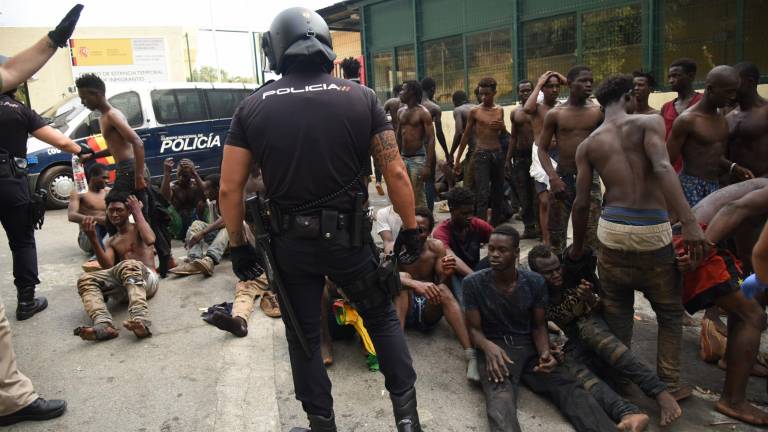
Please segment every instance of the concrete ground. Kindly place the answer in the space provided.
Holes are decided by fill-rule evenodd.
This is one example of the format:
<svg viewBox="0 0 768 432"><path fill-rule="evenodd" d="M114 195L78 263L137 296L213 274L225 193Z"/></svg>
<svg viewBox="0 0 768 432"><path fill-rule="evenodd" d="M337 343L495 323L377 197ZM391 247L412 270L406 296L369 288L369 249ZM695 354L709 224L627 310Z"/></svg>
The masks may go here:
<svg viewBox="0 0 768 432"><path fill-rule="evenodd" d="M235 280L228 259L218 266L214 277L193 276L163 280L158 294L150 302L154 337L140 341L124 330L118 339L102 343L87 343L72 335L73 328L89 323L74 286L85 258L76 245L77 226L67 222L65 211L48 212L43 230L37 232L40 277L39 294L49 297L50 309L25 322L16 322L13 312L16 305L11 273L11 258L6 241L0 241L0 260L5 270L0 275L0 294L9 312L19 368L32 379L38 392L46 398L64 398L69 402L68 412L59 419L38 423L23 423L6 429L10 431L88 432L93 431L135 432L288 431L292 426L305 425L305 417L294 397L282 321L265 317L258 308L251 318L248 337L240 339L217 330L200 319L200 308L232 299ZM417 388L421 420L426 431L487 431L482 392L465 380L463 352L444 322L429 334L408 331L407 338L418 376ZM335 363L328 370L334 385L335 407L340 431L394 431L390 403L381 374L368 372L360 345L353 340L334 344ZM686 328L683 351L683 378L699 388L695 396L682 404L685 417L664 431L746 431L757 430L719 415L710 409L725 376L721 370L698 360L698 328ZM568 431L573 430L552 405L523 388L520 395L518 416L525 431ZM655 359L655 320L646 302L638 297L638 317L633 348L651 365ZM751 378L749 398L766 403L765 379ZM656 406L642 395L633 397L653 416L651 431L658 431ZM109 305L117 323L126 317L126 306ZM185 255L180 243L174 242L174 255ZM523 257L534 242L523 242ZM374 196L374 206L387 204Z"/></svg>

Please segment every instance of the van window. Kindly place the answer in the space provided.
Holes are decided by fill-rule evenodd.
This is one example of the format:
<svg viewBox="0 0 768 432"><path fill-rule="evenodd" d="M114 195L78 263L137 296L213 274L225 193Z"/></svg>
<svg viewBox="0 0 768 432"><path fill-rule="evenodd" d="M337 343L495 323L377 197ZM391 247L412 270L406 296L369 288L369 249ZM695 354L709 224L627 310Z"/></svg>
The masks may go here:
<svg viewBox="0 0 768 432"><path fill-rule="evenodd" d="M205 92L209 110L212 119L218 119L231 118L242 97L238 90L210 90Z"/></svg>
<svg viewBox="0 0 768 432"><path fill-rule="evenodd" d="M166 124L169 123L176 123L180 121L179 111L176 102L175 96L172 90L155 90L151 92L151 99L155 116L158 122Z"/></svg>
<svg viewBox="0 0 768 432"><path fill-rule="evenodd" d="M154 112L158 122L165 124L188 122L207 120L207 115L199 91L195 89L178 89L174 90L155 90L151 92L151 99Z"/></svg>
<svg viewBox="0 0 768 432"><path fill-rule="evenodd" d="M175 91L179 108L179 112L181 117L181 122L188 122L206 120L207 117L204 105L199 91L195 89L180 89Z"/></svg>
<svg viewBox="0 0 768 432"><path fill-rule="evenodd" d="M127 92L125 93L121 93L110 98L108 103L123 113L131 127L136 128L142 126L144 120L139 95L135 92Z"/></svg>
<svg viewBox="0 0 768 432"><path fill-rule="evenodd" d="M71 135L70 138L74 140L87 137L101 133L100 132L100 126L98 121L99 115L97 112L91 112L77 127Z"/></svg>

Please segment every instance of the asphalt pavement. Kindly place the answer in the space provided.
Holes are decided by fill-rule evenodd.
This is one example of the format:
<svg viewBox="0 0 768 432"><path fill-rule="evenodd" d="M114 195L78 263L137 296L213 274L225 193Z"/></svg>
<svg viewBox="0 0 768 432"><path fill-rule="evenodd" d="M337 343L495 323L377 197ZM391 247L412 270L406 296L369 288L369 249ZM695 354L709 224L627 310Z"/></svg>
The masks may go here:
<svg viewBox="0 0 768 432"><path fill-rule="evenodd" d="M38 293L49 298L49 309L25 322L17 322L13 314L16 305L7 240L0 242L0 259L5 269L0 275L0 296L8 309L20 369L32 379L38 392L45 397L67 399L69 411L59 419L37 423L22 423L5 429L9 431L219 432L287 431L293 426L306 426L306 419L294 395L282 321L266 317L258 308L253 313L247 338L236 338L201 321L200 309L225 301L232 301L235 281L228 259L218 266L213 277L195 276L163 279L157 295L149 301L154 337L140 341L124 329L116 340L98 343L86 342L73 335L73 328L90 323L75 288L81 265L87 258L77 247L77 226L68 222L65 210L48 212L43 230L37 232L40 279ZM466 382L463 352L447 324L443 322L431 333L407 332L408 343L418 375L417 390L421 418L425 431L488 431L481 389ZM360 344L352 339L334 344L334 364L329 368L339 431L394 431L390 402L381 374L368 371ZM728 419L711 410L712 402L723 383L723 371L698 359L698 328L685 328L683 378L699 388L694 397L682 404L685 417L664 431L736 430L743 431L759 430ZM550 403L524 389L520 390L518 415L524 431L568 431L573 430ZM634 347L650 365L655 362L655 321L647 303L639 295ZM752 400L766 403L765 379L751 378L749 395ZM652 415L651 431L659 430L655 404L637 393L632 398ZM109 304L117 324L126 317L126 306ZM174 256L184 256L182 244L174 241ZM373 205L386 205L385 199L373 196ZM523 241L523 257L534 242Z"/></svg>

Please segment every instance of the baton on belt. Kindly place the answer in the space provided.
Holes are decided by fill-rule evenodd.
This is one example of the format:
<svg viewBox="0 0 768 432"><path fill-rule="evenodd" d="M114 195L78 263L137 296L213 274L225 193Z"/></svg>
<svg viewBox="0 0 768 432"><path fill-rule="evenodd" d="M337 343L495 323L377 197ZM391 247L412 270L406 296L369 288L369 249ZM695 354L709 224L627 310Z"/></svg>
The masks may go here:
<svg viewBox="0 0 768 432"><path fill-rule="evenodd" d="M251 211L250 220L254 233L256 245L257 249L261 251L263 257L264 269L266 273L272 291L275 291L282 300L284 312L287 316L290 323L293 327L295 333L304 352L309 360L312 356L311 351L300 324L297 318L289 297L280 277L271 247L271 236L264 226L263 217L270 217L269 208L262 203L260 196L256 195L246 200L246 204Z"/></svg>

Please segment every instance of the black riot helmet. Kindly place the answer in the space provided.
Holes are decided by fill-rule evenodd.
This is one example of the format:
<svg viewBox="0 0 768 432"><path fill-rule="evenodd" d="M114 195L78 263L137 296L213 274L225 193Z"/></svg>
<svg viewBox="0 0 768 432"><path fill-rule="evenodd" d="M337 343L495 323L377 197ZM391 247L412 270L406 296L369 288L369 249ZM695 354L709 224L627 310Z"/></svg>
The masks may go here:
<svg viewBox="0 0 768 432"><path fill-rule="evenodd" d="M271 70L280 74L285 73L289 64L294 60L299 60L316 64L322 66L325 71L329 72L332 68L336 55L333 51L330 31L328 25L318 13L306 8L297 7L287 9L278 14L273 21L268 32L262 36L262 48L269 62Z"/></svg>

